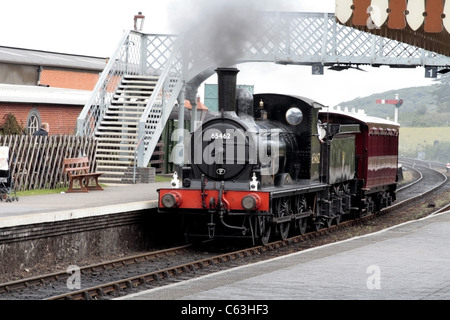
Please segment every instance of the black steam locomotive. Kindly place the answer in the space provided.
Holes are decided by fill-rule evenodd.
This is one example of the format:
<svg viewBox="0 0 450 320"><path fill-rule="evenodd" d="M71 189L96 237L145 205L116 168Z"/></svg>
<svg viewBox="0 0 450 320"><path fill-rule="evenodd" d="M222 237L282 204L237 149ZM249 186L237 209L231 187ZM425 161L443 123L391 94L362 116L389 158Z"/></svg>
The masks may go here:
<svg viewBox="0 0 450 320"><path fill-rule="evenodd" d="M219 114L210 114L201 127L192 134L190 152L190 164L182 167L180 181L175 173L172 188L159 189L159 212L182 215L186 236L217 237L247 237L256 242L267 243L273 234L285 239L292 232L303 234L309 228L318 229L339 223L344 216L352 217L376 211L388 206L395 200L398 162L398 124L377 118L371 118L361 113L332 110L306 98L276 94L261 94L251 95L248 91L236 89L237 68L222 68L217 70L219 89Z"/></svg>

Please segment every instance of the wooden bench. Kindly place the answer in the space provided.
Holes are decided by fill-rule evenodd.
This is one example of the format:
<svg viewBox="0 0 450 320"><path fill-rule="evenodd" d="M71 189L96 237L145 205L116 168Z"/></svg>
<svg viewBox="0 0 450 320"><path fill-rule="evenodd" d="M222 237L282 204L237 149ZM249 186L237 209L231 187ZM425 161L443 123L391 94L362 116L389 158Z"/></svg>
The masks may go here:
<svg viewBox="0 0 450 320"><path fill-rule="evenodd" d="M64 172L68 174L69 180L69 189L65 192L69 193L80 192L88 192L91 190L104 190L98 183L98 179L102 173L90 173L90 163L88 157L81 157L79 158L66 158L63 160L64 166ZM73 188L73 184L74 180L78 180L80 187L78 188Z"/></svg>

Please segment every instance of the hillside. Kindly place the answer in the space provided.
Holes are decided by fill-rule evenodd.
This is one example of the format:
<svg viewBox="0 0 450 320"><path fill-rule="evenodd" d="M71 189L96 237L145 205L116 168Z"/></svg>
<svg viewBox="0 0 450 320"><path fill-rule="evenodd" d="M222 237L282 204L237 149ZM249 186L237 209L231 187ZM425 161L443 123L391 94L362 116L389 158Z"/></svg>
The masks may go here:
<svg viewBox="0 0 450 320"><path fill-rule="evenodd" d="M450 126L450 101L446 100L440 102L440 97L439 92L440 84L429 86L415 87L378 93L367 97L358 98L351 101L343 102L339 104L342 107L346 107L360 109L364 109L368 115L384 118L389 117L392 121L394 118L394 105L384 105L375 103L377 99L395 99L395 95L398 94L399 98L403 100L403 104L399 110L399 121L402 127L433 127Z"/></svg>

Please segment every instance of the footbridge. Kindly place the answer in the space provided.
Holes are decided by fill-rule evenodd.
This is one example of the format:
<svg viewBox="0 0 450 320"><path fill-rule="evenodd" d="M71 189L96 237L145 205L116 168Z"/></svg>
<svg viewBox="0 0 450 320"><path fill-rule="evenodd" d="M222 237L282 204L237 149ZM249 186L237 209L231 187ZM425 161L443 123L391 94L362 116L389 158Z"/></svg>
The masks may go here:
<svg viewBox="0 0 450 320"><path fill-rule="evenodd" d="M199 86L212 75L218 66L216 61L207 55L208 50L202 50L202 56L194 55L186 49L183 36L163 34L146 34L134 31L125 31L118 46L101 75L90 99L83 109L77 121L77 134L84 136L95 136L99 142L96 155L97 170L105 173L102 181L124 183L131 182L136 170L147 167L163 130L174 106L188 99L196 111L196 99ZM361 65L401 67L406 68L421 66L436 69L450 67L450 58L407 44L372 34L339 24L332 13L285 13L262 13L262 19L259 25L261 32L245 41L244 47L238 51L232 64L252 62L271 62L279 64L311 66L311 73L322 74L325 67L334 68L339 70Z"/></svg>

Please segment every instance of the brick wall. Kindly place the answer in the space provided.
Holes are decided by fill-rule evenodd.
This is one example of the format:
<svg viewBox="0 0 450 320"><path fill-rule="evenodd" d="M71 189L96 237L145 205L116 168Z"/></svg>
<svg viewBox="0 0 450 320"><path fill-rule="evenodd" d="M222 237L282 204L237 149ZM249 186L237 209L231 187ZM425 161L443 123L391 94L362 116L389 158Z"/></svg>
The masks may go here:
<svg viewBox="0 0 450 320"><path fill-rule="evenodd" d="M28 114L31 109L31 107L25 108L20 104L13 104L0 102L0 123L2 126L5 122L5 116L8 114L13 114L16 118L18 122L21 126L25 126L26 124Z"/></svg>
<svg viewBox="0 0 450 320"><path fill-rule="evenodd" d="M72 70L52 69L45 69L41 71L40 84L43 85L47 85L51 87L64 88L70 89L85 90L93 90L99 78L99 72L79 71Z"/></svg>
<svg viewBox="0 0 450 320"><path fill-rule="evenodd" d="M77 117L82 110L83 106L55 105L24 104L23 104L0 103L0 124L3 124L5 120L5 115L11 113L15 116L20 125L25 127L27 124L27 120L31 111L36 109L39 114L42 122L48 122L50 126L50 135L72 135L76 133Z"/></svg>
<svg viewBox="0 0 450 320"><path fill-rule="evenodd" d="M16 118L21 126L26 127L30 112L38 112L41 122L48 122L50 126L50 135L72 135L76 133L77 119L84 106L58 105L54 105L30 103L9 103L0 101L0 125L4 124L6 114L13 114ZM46 67L40 72L40 85L47 85L51 87L60 88L92 91L97 83L100 75L99 71L61 69L60 69Z"/></svg>

